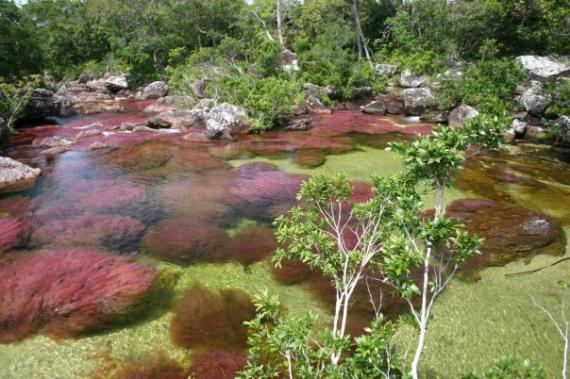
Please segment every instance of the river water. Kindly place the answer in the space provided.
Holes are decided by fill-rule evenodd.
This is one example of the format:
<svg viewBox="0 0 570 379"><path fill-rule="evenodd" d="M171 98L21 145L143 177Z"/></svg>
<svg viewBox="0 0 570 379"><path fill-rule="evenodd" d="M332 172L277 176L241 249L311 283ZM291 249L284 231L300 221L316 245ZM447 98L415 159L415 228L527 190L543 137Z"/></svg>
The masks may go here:
<svg viewBox="0 0 570 379"><path fill-rule="evenodd" d="M292 314L313 310L325 321L329 313L330 297L326 282L293 265L286 272L273 270L270 259L276 244L271 234L272 220L295 204L295 195L301 182L312 174L345 172L363 198L367 197L369 175L392 175L401 169L399 157L384 150L388 142L412 138L418 133L428 133L431 126L394 118L370 116L348 111L315 117L313 130L302 132L273 132L242 137L232 144L206 142L194 134L123 133L115 128L123 122L141 123L144 119L134 106L129 114L107 114L69 120L61 125L47 125L22 130L16 141L19 145L9 156L42 169L43 173L35 187L24 193L0 196L0 217L25 219L26 237L4 255L5 261L21 255L65 251L104 252L156 268L157 278L151 294L129 318L97 326L77 334L54 337L50 331L58 321L37 321L36 327L0 344L0 378L111 378L128 361L140 367L153 364L158 356L187 368L195 354L215 350L244 351L238 332L220 330L236 321L229 316L210 321L212 312L247 313L239 295L218 295L220 289L238 289L251 296L265 289L278 296ZM569 290L564 282L569 279L570 261L548 266L569 254L564 235L570 230L570 155L543 146L522 144L506 147L502 152L470 158L447 195L449 201L465 198L494 200L503 204L500 212L480 215L478 231L489 234L489 244L495 243L492 259L454 280L435 306L423 362L423 370L451 379L471 370L480 370L497 358L508 355L531 359L544 365L549 377L557 377L562 365L562 341L544 314L533 303L533 299L558 313ZM75 137L84 130L99 131L74 143L68 152L52 157L41 156L38 141ZM405 327L397 334L402 353L413 337ZM0 339L21 324L20 320L0 323ZM0 314L19 304L5 293ZM355 304L355 318L362 322L369 314L366 307ZM106 148L91 150L93 142L105 143ZM510 276L545 267L535 273ZM528 234L517 237L518 229Z"/></svg>

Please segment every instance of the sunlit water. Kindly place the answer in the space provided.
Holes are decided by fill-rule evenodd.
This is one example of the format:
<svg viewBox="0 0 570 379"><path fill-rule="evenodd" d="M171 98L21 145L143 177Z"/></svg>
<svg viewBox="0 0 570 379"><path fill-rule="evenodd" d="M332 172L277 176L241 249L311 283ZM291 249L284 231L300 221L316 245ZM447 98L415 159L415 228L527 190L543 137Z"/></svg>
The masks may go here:
<svg viewBox="0 0 570 379"><path fill-rule="evenodd" d="M272 133L242 137L236 144L210 143L194 138L183 139L180 135L149 133L127 134L113 129L122 122L142 122L142 116L135 113L78 119L62 125L27 129L19 139L24 144L10 154L15 158L43 169L43 175L35 188L25 193L0 196L0 217L24 217L30 236L6 257L35 251L77 248L126 256L158 268L158 289L135 319L113 324L102 330L56 341L38 331L22 337L19 342L0 344L0 378L70 378L109 377L120 361L144 362L147 356L163 354L184 366L189 366L194 348L177 346L172 339L171 324L176 303L197 282L211 289L236 288L253 295L265 289L278 296L292 313L312 310L326 320L328 312L322 289L315 289L315 280L288 285L279 281L271 266L270 257L231 243L233 237L253 226L270 228L272 219L292 207L299 184L310 175L344 173L357 184L367 181L371 175L391 175L402 169L397 155L383 150L389 141L413 138L414 134L429 132L429 126L347 112L316 117L315 128L307 132ZM455 280L436 304L423 363L424 371L452 378L471 370L480 370L498 357L509 355L530 358L544 365L550 378L557 376L562 364L562 342L544 314L534 306L531 297L557 312L568 290L558 283L569 278L570 263L563 262L532 274L510 277L504 275L545 267L561 258L541 254L532 259L483 270L479 281ZM551 216L567 233L570 227L570 182L568 157L539 146L521 145L507 148L504 152L469 160L455 187L448 191L448 200L470 197L498 200ZM67 152L49 160L39 155L41 149L24 143L53 136L73 137L93 123L104 134L83 139ZM411 332L405 328L398 334L402 351L409 344ZM88 146L97 140L110 146L106 149L90 151ZM197 235L211 239L196 241ZM274 167L252 162L271 163Z"/></svg>

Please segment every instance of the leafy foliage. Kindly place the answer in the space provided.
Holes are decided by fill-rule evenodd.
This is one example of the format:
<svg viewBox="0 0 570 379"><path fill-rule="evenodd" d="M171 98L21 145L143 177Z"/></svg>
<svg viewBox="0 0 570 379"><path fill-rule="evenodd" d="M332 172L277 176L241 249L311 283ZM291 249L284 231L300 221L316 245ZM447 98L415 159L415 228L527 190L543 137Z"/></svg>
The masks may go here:
<svg viewBox="0 0 570 379"><path fill-rule="evenodd" d="M493 363L490 367L480 374L476 374L470 373L462 377L465 379L542 379L547 378L542 367L528 360L522 360L512 357L505 357L507 358L502 358Z"/></svg>
<svg viewBox="0 0 570 379"><path fill-rule="evenodd" d="M32 75L24 78L16 83L10 83L5 81L0 78L0 115L6 118L8 128L13 131L15 127L15 123L23 116L26 106L30 101L34 91L39 85L41 81L40 77L36 75Z"/></svg>

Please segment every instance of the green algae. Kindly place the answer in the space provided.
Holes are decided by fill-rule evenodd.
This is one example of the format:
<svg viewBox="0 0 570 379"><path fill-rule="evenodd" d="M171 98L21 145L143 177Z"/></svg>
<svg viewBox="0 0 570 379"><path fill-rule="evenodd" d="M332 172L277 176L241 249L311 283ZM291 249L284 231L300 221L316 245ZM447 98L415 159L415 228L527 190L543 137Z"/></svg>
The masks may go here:
<svg viewBox="0 0 570 379"><path fill-rule="evenodd" d="M456 378L467 372L481 371L496 359L508 355L531 360L543 365L549 378L559 377L562 369L563 355L563 343L554 326L543 312L533 304L532 297L556 315L560 315L562 299L570 300L570 289L562 287L558 282L562 280L567 281L570 275L570 261L553 266L548 265L560 259L547 256L537 256L528 264L518 261L499 268L488 268L481 273L482 279L474 284L454 280L443 295L438 299L434 306L421 366L424 374L436 373L443 378ZM409 328L403 328L400 342L402 347L413 346L413 331ZM539 272L508 277L504 275L534 270L533 269L549 266ZM567 248L565 257L570 257L570 247ZM570 228L565 228L566 235L570 234Z"/></svg>

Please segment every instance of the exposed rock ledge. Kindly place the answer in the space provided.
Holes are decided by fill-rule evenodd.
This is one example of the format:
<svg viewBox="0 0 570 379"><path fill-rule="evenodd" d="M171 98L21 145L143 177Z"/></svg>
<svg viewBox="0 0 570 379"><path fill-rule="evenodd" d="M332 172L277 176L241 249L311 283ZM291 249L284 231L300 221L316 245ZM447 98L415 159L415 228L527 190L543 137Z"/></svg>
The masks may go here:
<svg viewBox="0 0 570 379"><path fill-rule="evenodd" d="M38 168L32 168L24 164L7 157L0 157L0 193L4 193L22 191L31 188L35 183L42 171Z"/></svg>

